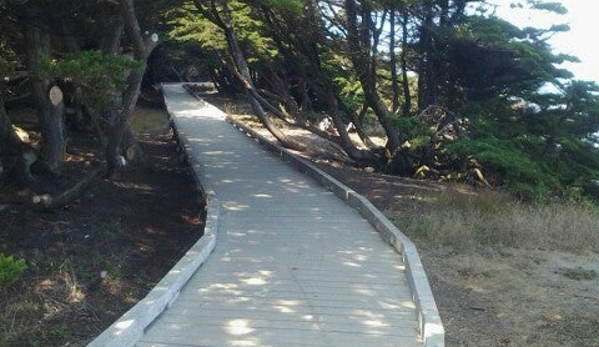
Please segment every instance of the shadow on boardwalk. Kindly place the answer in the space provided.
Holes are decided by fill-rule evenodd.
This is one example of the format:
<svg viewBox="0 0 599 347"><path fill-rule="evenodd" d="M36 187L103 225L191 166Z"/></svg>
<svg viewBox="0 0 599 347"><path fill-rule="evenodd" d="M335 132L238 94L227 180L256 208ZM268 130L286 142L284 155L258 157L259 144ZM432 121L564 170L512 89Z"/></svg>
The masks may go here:
<svg viewBox="0 0 599 347"><path fill-rule="evenodd" d="M410 284L414 277L409 275L399 253L381 238L378 231L360 214L315 181L290 167L225 122L223 113L210 105L196 101L178 85L164 86L165 99L192 163L209 195L219 204L218 229L214 251L187 283L171 306L150 326L137 343L137 347L196 346L280 346L284 347L303 346L423 346L420 334L422 312L417 310Z"/></svg>

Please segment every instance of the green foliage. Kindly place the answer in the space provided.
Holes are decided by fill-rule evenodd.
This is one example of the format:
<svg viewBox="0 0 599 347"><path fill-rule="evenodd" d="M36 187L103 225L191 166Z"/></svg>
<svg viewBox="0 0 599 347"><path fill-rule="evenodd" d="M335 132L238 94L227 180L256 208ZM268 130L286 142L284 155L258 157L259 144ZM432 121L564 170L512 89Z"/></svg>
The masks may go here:
<svg viewBox="0 0 599 347"><path fill-rule="evenodd" d="M530 200L538 200L547 195L549 189L557 187L556 179L549 174L542 163L525 151L517 147L512 141L499 139L491 136L474 139L463 139L447 145L448 154L464 159L472 157L481 165L485 171L501 178L499 183L506 184L508 188L521 197Z"/></svg>
<svg viewBox="0 0 599 347"><path fill-rule="evenodd" d="M427 137L429 138L435 134L434 128L432 129L424 122L415 117L394 117L392 120L395 126L404 137L411 139L421 137Z"/></svg>
<svg viewBox="0 0 599 347"><path fill-rule="evenodd" d="M297 15L301 14L303 7L303 1L299 0L263 0L266 5L282 10L288 11L292 13Z"/></svg>
<svg viewBox="0 0 599 347"><path fill-rule="evenodd" d="M172 40L180 42L192 42L198 44L204 50L215 53L222 58L226 55L227 43L223 30L201 14L193 2L189 1L178 8L166 13L165 18L168 28L168 37ZM270 39L263 35L263 23L253 15L253 8L239 1L230 1L231 19L233 27L240 42L251 53L247 58L249 63L255 62L260 57L273 58L277 53Z"/></svg>
<svg viewBox="0 0 599 347"><path fill-rule="evenodd" d="M79 96L91 106L98 106L107 104L111 102L111 96L116 92L122 92L127 86L127 71L133 69L144 69L146 64L134 60L130 57L117 55L105 54L98 50L88 50L68 54L60 59L50 59L49 57L41 56L36 60L37 70L46 78L58 78L71 83L78 87Z"/></svg>
<svg viewBox="0 0 599 347"><path fill-rule="evenodd" d="M456 84L462 89L465 97L470 100L478 101L503 95L512 96L522 96L527 93L535 92L545 84L551 83L560 78L572 78L571 73L554 65L567 61L572 61L577 58L564 55L555 55L543 37L559 31L568 30L563 26L556 26L548 30L531 28L521 29L502 19L493 16L489 17L481 16L468 16L451 31L447 33L447 60L449 64L448 70ZM449 85L448 89L456 88L456 85Z"/></svg>
<svg viewBox="0 0 599 347"><path fill-rule="evenodd" d="M567 8L562 4L559 2L549 2L538 0L528 0L528 4L534 9L538 10L542 10L550 12L553 12L557 14L567 14L568 12Z"/></svg>
<svg viewBox="0 0 599 347"><path fill-rule="evenodd" d="M544 111L534 107L514 110L514 104L509 104L512 108L498 109L494 116L484 114L471 120L471 137L445 145L446 153L453 160L464 163L473 158L481 165L484 173L492 178L493 183L506 186L520 197L530 200L538 200L546 197L558 195L568 199L590 198L599 202L599 191L595 183L599 173L599 154L594 142L586 139L586 132L582 131L577 134L574 130L579 119L574 118L566 122L567 109L559 110L554 107ZM560 126L559 120L565 121Z"/></svg>
<svg viewBox="0 0 599 347"><path fill-rule="evenodd" d="M567 81L573 74L557 66L563 62L576 61L576 57L554 53L546 41L551 34L569 30L569 25L556 23L548 28L520 28L492 14L492 7L484 1L470 1L468 5L487 7L475 15L463 8L463 2L400 0L389 2L360 2L360 35L368 35L371 43L376 30L367 27L365 17L370 15L382 29L387 25L380 22L382 10L394 9L405 15L399 22L406 21L406 43L395 47L397 52L407 52L407 65L412 94L422 98L411 104L421 110L432 104L441 106L461 118L460 131L452 129L432 147L430 140L437 129L417 119L390 114L390 119L402 140L410 142L414 165L425 164L433 169L457 177L463 177L461 170L475 165L491 183L507 187L521 197L533 200L555 195L570 195L579 192L584 196L595 196L599 202L599 186L594 182L599 175L599 155L595 146L599 129L599 89L596 85ZM321 110L323 100L318 93L323 80L312 80L314 76L332 81L342 112L360 110L364 102L364 88L354 68L349 50L347 18L343 18L343 2L330 4L342 12L336 14L319 12L300 0L264 0L254 1L235 0L228 2L233 26L255 77L255 82L261 87L290 85L288 95L299 97L304 92L293 86L307 86L307 110ZM209 3L188 1L165 16L170 39L200 51L203 63L209 65L214 75L222 74L222 62L227 59L227 42ZM391 104L389 49L370 47L367 54L376 62L376 92L385 105ZM562 14L568 12L560 3L535 0L522 0L514 6ZM403 31L398 27L395 43L402 42ZM543 91L549 84L560 90L554 93ZM269 83L273 76L280 77L284 84ZM388 41L384 38L380 44L386 46ZM431 16L430 24L422 20Z"/></svg>
<svg viewBox="0 0 599 347"><path fill-rule="evenodd" d="M168 38L177 42L193 42L198 44L205 50L219 51L226 50L227 46L223 32L219 27L202 16L197 10L193 2L188 1L179 8L170 11L165 14L165 18L168 28Z"/></svg>
<svg viewBox="0 0 599 347"><path fill-rule="evenodd" d="M23 259L18 260L14 260L13 256L6 256L0 253L0 288L7 286L16 280L24 272L27 267Z"/></svg>
<svg viewBox="0 0 599 347"><path fill-rule="evenodd" d="M509 175L510 178L523 179L531 181L535 180L539 173L537 166L525 153L514 148L508 147L505 143L494 137L489 137L474 140L468 139L462 139L448 145L447 148L450 152L460 157L466 157L473 155L481 164L490 166L497 170Z"/></svg>
<svg viewBox="0 0 599 347"><path fill-rule="evenodd" d="M568 278L574 280L580 281L582 280L586 280L588 281L593 280L599 277L599 273L597 271L590 269L585 269L581 267L579 267L575 269L563 269L563 275Z"/></svg>

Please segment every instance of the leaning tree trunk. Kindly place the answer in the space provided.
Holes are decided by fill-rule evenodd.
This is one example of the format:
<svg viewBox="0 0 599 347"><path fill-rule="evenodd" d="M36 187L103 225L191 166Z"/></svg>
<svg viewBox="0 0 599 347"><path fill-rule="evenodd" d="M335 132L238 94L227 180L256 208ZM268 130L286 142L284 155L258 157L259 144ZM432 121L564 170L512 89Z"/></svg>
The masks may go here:
<svg viewBox="0 0 599 347"><path fill-rule="evenodd" d="M273 136L285 147L301 151L306 149L304 145L291 139L279 129L277 128L264 109L260 100L264 100L259 94L255 87L244 56L241 50L233 29L229 24L225 29L225 33L234 67L240 81L244 87L253 111L260 121Z"/></svg>
<svg viewBox="0 0 599 347"><path fill-rule="evenodd" d="M107 164L107 174L111 175L121 166L122 162L121 158L126 158L128 150L122 150L123 138L130 140L134 138L130 132L128 121L132 114L138 101L144 70L142 69L132 69L129 75L127 89L123 95L120 110L109 120L108 137L105 153ZM120 10L124 23L124 28L131 43L133 48L133 55L134 59L145 63L151 53L158 43L158 38L156 34L146 35L143 34L136 16L134 4L133 0L119 0Z"/></svg>
<svg viewBox="0 0 599 347"><path fill-rule="evenodd" d="M40 166L46 171L52 174L59 175L62 166L65 150L66 136L64 120L64 113L65 111L62 90L57 86L52 84L48 79L40 77L42 74L37 68L36 60L41 56L49 56L50 52L50 38L48 34L33 26L28 26L26 33L27 44L30 66L34 73L31 79L32 94L36 106L38 118L40 122L42 131L42 142Z"/></svg>
<svg viewBox="0 0 599 347"><path fill-rule="evenodd" d="M376 40L377 34L375 24L372 20L370 10L366 4L362 4L362 22L359 23L357 10L355 0L345 0L345 7L347 14L347 24L349 51L352 64L359 79L363 91L366 104L371 107L381 125L385 131L387 138L387 147L391 153L401 146L401 141L398 133L389 118L389 113L382 101L376 89L376 56L369 54L372 50L372 40Z"/></svg>
<svg viewBox="0 0 599 347"><path fill-rule="evenodd" d="M299 31L297 22L289 26L289 21L278 23L271 20L266 23L285 29L277 29L273 31L283 33L289 31L298 33L288 37L280 36L279 50L285 53L286 47L282 42L286 42L294 48L295 52L284 55L288 61L287 66L299 66L301 75L306 85L304 92L309 88L319 101L327 114L331 117L337 131L338 136L327 136L327 134L319 134L312 126L304 127L309 130L338 144L350 158L358 163L381 168L385 163L376 151L368 149L366 150L357 148L347 131L344 121L347 109L339 99L330 76L324 73L318 51L319 42L323 40L320 36L318 20L315 16L302 24ZM318 13L316 1L307 1L305 11L314 14ZM310 31L306 36L306 30ZM306 95L307 101L310 98ZM312 78L308 79L309 74Z"/></svg>
<svg viewBox="0 0 599 347"><path fill-rule="evenodd" d="M247 96L254 113L269 132L285 147L301 151L307 149L304 145L290 138L279 129L276 126L265 111L262 103L267 103L265 99L261 98L254 84L247 62L239 44L238 40L231 21L231 16L226 1L219 1L220 11L216 11L217 5L216 1L212 1L212 12L208 13L209 18L224 31L228 47L230 57L229 62L233 71L245 90ZM201 9L202 4L196 0L197 8ZM268 107L273 105L265 105Z"/></svg>

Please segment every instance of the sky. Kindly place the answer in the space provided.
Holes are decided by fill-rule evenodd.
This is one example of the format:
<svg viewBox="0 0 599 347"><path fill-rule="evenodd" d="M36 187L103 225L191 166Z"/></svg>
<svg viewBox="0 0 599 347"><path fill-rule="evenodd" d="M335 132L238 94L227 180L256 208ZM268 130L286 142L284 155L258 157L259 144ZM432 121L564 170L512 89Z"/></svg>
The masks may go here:
<svg viewBox="0 0 599 347"><path fill-rule="evenodd" d="M492 0L498 5L496 14L518 26L529 26L543 28L547 28L554 24L569 24L571 28L569 32L557 34L548 41L555 49L555 53L564 53L577 56L582 62L563 66L574 73L576 79L599 82L599 51L597 47L599 40L599 18L596 12L596 7L592 5L593 1L583 0L552 0L561 3L570 11L565 15L553 15L540 11L528 11L510 8L510 4L517 0Z"/></svg>

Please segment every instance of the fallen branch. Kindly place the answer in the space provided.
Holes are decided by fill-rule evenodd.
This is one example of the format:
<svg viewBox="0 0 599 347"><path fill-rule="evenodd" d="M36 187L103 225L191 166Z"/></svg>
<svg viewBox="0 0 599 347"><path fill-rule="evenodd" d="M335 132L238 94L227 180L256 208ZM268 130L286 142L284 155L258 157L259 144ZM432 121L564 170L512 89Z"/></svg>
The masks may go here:
<svg viewBox="0 0 599 347"><path fill-rule="evenodd" d="M31 198L31 204L35 210L50 211L66 205L84 195L92 185L95 182L106 175L107 169L107 164L104 162L95 168L82 179L70 188L55 196L49 194L35 195Z"/></svg>

